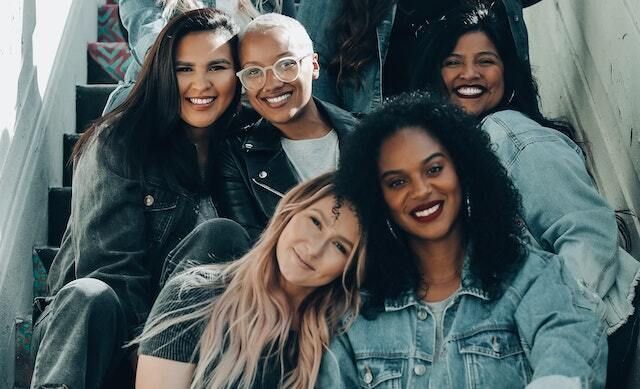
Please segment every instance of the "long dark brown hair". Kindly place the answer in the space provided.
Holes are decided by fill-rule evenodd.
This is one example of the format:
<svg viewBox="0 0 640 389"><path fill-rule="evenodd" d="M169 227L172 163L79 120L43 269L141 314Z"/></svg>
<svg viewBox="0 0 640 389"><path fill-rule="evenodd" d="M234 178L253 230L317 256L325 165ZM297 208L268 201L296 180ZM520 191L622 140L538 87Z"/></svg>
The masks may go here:
<svg viewBox="0 0 640 389"><path fill-rule="evenodd" d="M116 153L123 165L123 170L127 176L143 178L146 167L150 165L157 166L169 185L178 185L193 191L203 191L203 184L198 171L195 153L186 138L185 132L181 130L180 99L175 71L175 54L178 43L186 35L193 32L208 31L228 34L235 67L239 66L237 47L237 27L228 15L215 9L208 8L187 12L171 20L160 33L146 55L142 68L134 87L125 102L113 111L94 122L81 137L74 149L72 156L73 161L80 157L89 142L99 135L104 135L104 144L109 152ZM234 99L229 107L214 124L210 134L210 146L219 140L228 129L231 120L239 104L240 92L238 83Z"/></svg>
<svg viewBox="0 0 640 389"><path fill-rule="evenodd" d="M343 8L335 23L337 33L337 53L330 63L330 70L337 75L337 83L340 84L348 81L358 83L358 72L378 54L376 29L386 14L397 0L342 0Z"/></svg>

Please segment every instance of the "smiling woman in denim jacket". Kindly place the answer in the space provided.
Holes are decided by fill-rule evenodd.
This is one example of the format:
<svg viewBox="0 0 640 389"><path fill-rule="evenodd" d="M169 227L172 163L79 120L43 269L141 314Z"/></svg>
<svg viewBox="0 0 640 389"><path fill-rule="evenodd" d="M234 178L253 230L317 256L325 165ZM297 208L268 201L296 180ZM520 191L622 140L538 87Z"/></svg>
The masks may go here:
<svg viewBox="0 0 640 389"><path fill-rule="evenodd" d="M239 87L235 75L237 63L237 29L228 16L212 8L186 13L168 24L152 47L143 68L139 82L126 103L85 131L74 152L75 171L70 219L59 252L52 265L48 280L49 297L45 299L46 306L35 326L34 343L37 355L32 385L36 388L60 386L75 388L128 387L123 383L105 382L106 376L120 378L120 362L135 357L134 350L122 348L126 341L139 334L161 286L182 259L203 262L213 259L229 259L247 248L248 237L240 226L228 220L217 219L211 195L211 161L208 152L225 130L238 105Z"/></svg>
<svg viewBox="0 0 640 389"><path fill-rule="evenodd" d="M549 120L540 113L536 84L529 64L520 60L516 53L503 10L499 7L488 8L475 6L450 17L448 23L438 26L439 30L434 32L431 56L422 58L423 71L416 75L418 85L427 85L449 97L451 101L469 113L483 119L483 128L490 136L496 152L521 194L523 202L523 221L534 245L562 257L574 278L604 299L609 335L609 389L622 387L638 346L639 313L638 282L640 275L640 263L619 246L615 212L598 192L587 169L583 152L572 139L573 129L567 124Z"/></svg>
<svg viewBox="0 0 640 389"><path fill-rule="evenodd" d="M438 97L414 94L400 96L366 117L349 140L341 159L337 179L338 191L352 202L369 235L363 294L367 293L361 314L347 331L336 339L324 357L319 382L322 388L553 388L600 388L604 386L607 348L602 302L597 296L575 282L557 256L536 249L528 250L521 239L522 230L517 221L520 206L518 194L490 146L488 136L477 128L477 122Z"/></svg>
<svg viewBox="0 0 640 389"><path fill-rule="evenodd" d="M355 114L364 114L379 106L383 99L411 89L409 76L416 65L416 56L424 50L424 42L430 34L430 26L465 0L302 0L297 14L298 18L308 31L316 48L323 73L314 86L314 96L324 101L329 102ZM508 10L511 29L517 40L518 55L528 62L528 48L527 33L521 9L536 3L541 0L496 0L502 2Z"/></svg>

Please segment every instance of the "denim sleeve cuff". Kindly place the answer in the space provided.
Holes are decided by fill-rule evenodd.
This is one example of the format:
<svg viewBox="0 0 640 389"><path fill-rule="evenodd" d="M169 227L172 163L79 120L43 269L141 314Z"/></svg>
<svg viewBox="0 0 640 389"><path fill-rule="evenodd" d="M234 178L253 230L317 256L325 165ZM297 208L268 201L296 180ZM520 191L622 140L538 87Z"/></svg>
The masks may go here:
<svg viewBox="0 0 640 389"><path fill-rule="evenodd" d="M541 377L534 380L527 385L525 389L579 389L584 388L579 377L570 377L559 375L551 375L549 376Z"/></svg>

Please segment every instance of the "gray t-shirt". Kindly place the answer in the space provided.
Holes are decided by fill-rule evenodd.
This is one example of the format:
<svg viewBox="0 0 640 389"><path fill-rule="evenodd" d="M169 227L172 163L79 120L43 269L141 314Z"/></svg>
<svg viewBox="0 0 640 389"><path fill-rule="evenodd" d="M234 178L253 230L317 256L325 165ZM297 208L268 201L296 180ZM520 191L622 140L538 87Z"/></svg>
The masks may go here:
<svg viewBox="0 0 640 389"><path fill-rule="evenodd" d="M328 134L320 138L297 140L282 138L281 143L282 147L293 166L300 180L303 181L316 177L326 172L334 171L337 167L339 156L339 149L338 136L335 130L331 130Z"/></svg>
<svg viewBox="0 0 640 389"><path fill-rule="evenodd" d="M451 301L456 297L457 291L448 297L444 300L435 302L427 302L426 304L429 308L434 316L434 320L436 328L436 336L434 348L433 362L435 363L439 358L441 351L443 343L444 333L444 328L443 317L445 309Z"/></svg>

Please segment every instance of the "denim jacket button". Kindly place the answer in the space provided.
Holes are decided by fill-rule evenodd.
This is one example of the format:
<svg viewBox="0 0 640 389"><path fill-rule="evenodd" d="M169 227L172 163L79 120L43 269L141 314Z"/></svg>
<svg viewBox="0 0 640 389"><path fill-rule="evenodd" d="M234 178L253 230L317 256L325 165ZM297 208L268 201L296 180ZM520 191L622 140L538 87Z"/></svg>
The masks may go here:
<svg viewBox="0 0 640 389"><path fill-rule="evenodd" d="M417 315L418 319L422 321L425 320L428 316L428 315L427 311L423 309L419 309Z"/></svg>
<svg viewBox="0 0 640 389"><path fill-rule="evenodd" d="M260 173L259 171L258 177L262 179L266 178L267 176L267 172L265 171L261 171Z"/></svg>
<svg viewBox="0 0 640 389"><path fill-rule="evenodd" d="M154 201L155 201L153 196L149 195L146 195L144 198L144 204L148 207L153 205Z"/></svg>
<svg viewBox="0 0 640 389"><path fill-rule="evenodd" d="M414 367L414 372L417 376L421 376L425 374L426 372L426 368L424 365L420 364L419 364Z"/></svg>

